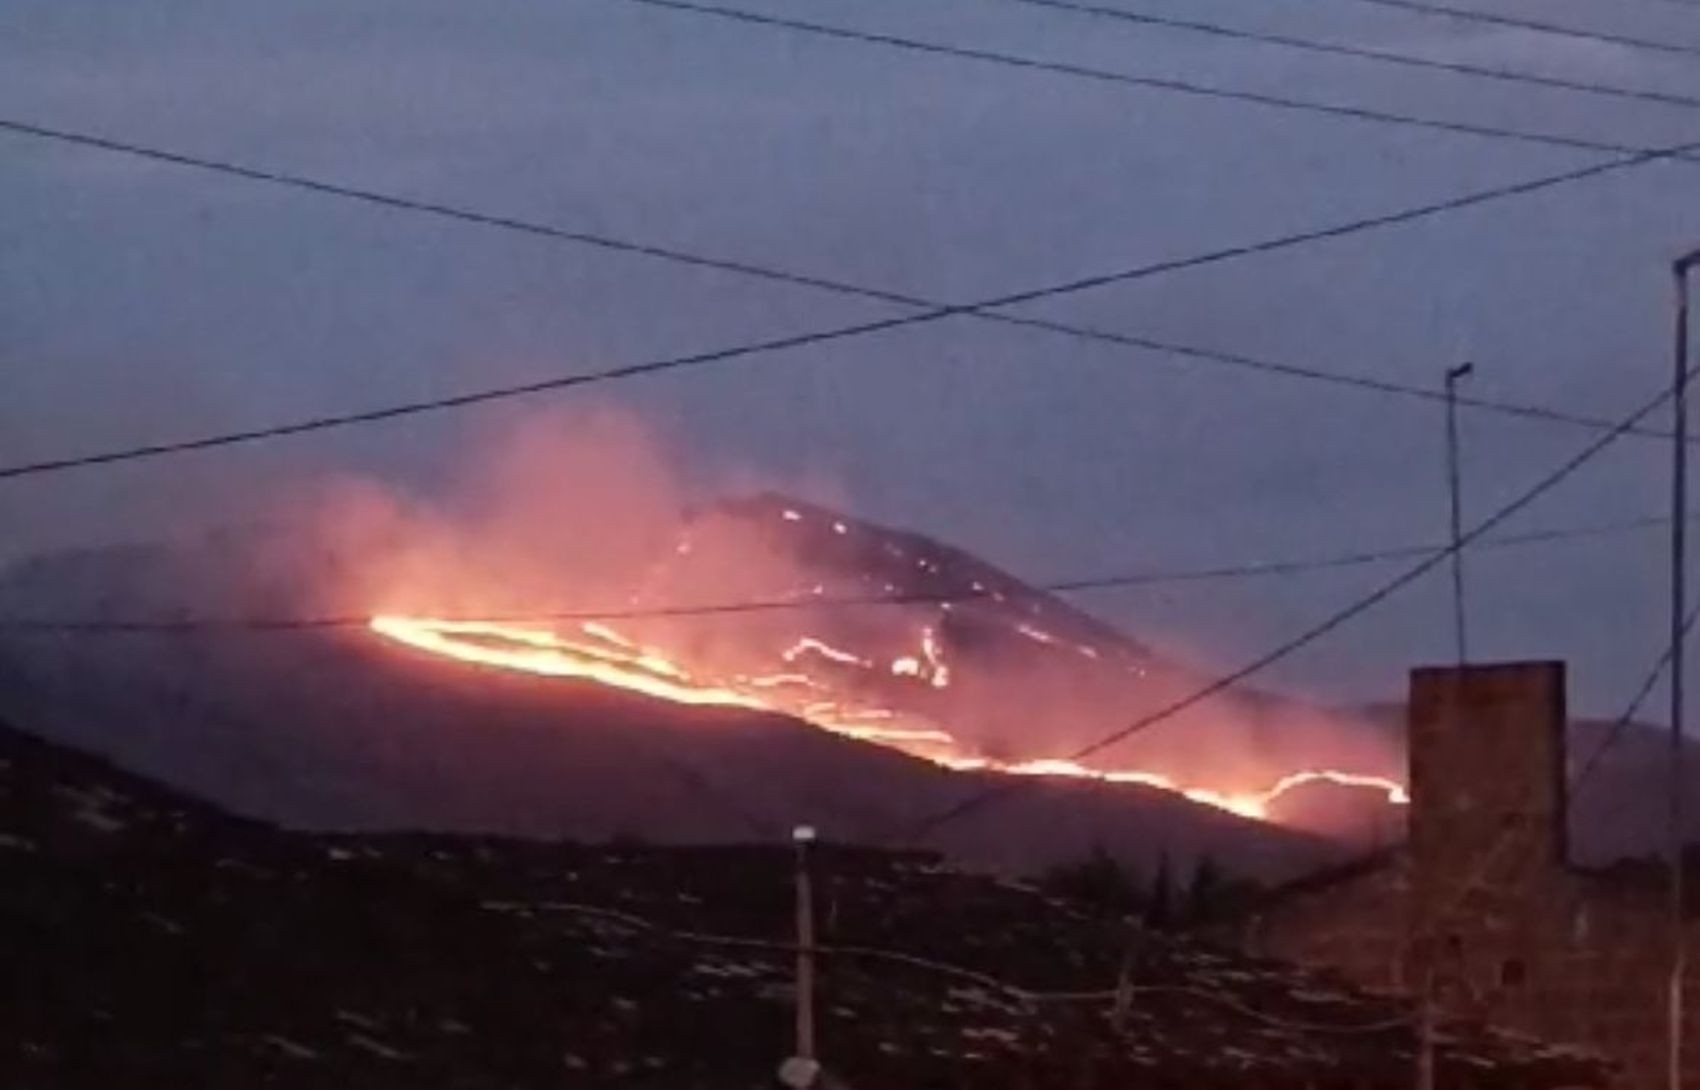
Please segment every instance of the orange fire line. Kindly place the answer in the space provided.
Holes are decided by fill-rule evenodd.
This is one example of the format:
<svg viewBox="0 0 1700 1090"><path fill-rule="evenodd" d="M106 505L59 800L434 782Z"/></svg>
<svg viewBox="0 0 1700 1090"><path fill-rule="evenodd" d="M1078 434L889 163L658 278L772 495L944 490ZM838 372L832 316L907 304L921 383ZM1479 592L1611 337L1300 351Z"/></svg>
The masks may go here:
<svg viewBox="0 0 1700 1090"><path fill-rule="evenodd" d="M416 649L475 664L553 677L578 678L683 704L732 706L791 715L829 732L896 749L945 768L1029 776L1049 776L1152 787L1248 818L1269 821L1272 806L1280 797L1299 787L1320 782L1381 792L1391 805L1408 804L1405 786L1393 779L1326 768L1288 773L1265 791L1227 792L1184 784L1164 774L1141 770L1095 768L1060 758L1003 761L963 753L953 735L933 726L871 725L866 721L901 719L888 709L847 707L818 697L796 706L750 689L781 690L788 685L819 691L810 678L796 673L740 678L736 684L702 681L664 655L598 623L580 626L586 639L568 638L551 629L387 614L370 619L371 631ZM838 661L867 665L867 661L812 638L804 638L781 656L790 664L807 651ZM923 649L934 685L943 685L948 676L931 630L923 633ZM916 672L921 673L920 661L905 657L893 664L898 673Z"/></svg>

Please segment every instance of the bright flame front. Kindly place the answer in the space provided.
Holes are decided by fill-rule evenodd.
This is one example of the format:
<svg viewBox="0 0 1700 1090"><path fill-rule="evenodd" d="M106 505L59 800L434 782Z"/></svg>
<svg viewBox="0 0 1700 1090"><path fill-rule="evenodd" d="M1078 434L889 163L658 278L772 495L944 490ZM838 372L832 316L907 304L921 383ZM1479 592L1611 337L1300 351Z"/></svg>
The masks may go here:
<svg viewBox="0 0 1700 1090"><path fill-rule="evenodd" d="M474 664L552 677L580 679L682 704L733 707L787 714L832 733L896 749L945 768L1142 785L1174 792L1194 801L1252 819L1268 820L1275 800L1297 788L1321 782L1379 792L1393 805L1409 802L1403 785L1392 779L1328 769L1302 770L1286 774L1262 791L1232 792L1186 784L1159 773L1142 770L1097 768L1062 758L1003 761L967 751L952 734L932 723L888 709L845 702L803 669L811 659L913 678L938 689L950 685L950 672L934 630L922 629L917 652L880 664L814 637L804 637L779 654L786 669L777 673L718 677L698 676L657 649L645 647L604 624L584 623L572 635L534 626L381 614L368 622L374 632L417 649Z"/></svg>

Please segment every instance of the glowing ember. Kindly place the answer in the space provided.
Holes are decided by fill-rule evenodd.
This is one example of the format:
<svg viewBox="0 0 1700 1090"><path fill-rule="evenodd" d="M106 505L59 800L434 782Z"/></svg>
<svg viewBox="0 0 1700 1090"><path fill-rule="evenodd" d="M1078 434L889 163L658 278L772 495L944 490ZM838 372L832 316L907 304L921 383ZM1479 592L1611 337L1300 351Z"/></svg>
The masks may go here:
<svg viewBox="0 0 1700 1090"><path fill-rule="evenodd" d="M818 639L805 637L781 654L785 662L793 662L806 654L812 653L843 664L867 667L871 664L866 660L851 653L832 646Z"/></svg>
<svg viewBox="0 0 1700 1090"><path fill-rule="evenodd" d="M786 673L760 676L744 679L747 684L760 688L770 688L789 685L813 688L818 687L812 678L804 674Z"/></svg>
<svg viewBox="0 0 1700 1090"><path fill-rule="evenodd" d="M1168 776L1144 771L1094 769L1069 760L1044 759L1012 763L976 762L961 764L953 767L983 769L1021 775L1056 776L1145 785L1178 793L1191 800L1258 820L1269 820L1271 805L1281 796L1299 787L1320 782L1381 791L1390 804L1405 805L1410 802L1405 788L1396 781L1380 777L1329 770L1307 770L1289 774L1264 791L1235 793L1185 786Z"/></svg>
<svg viewBox="0 0 1700 1090"><path fill-rule="evenodd" d="M636 646L613 630L604 625L594 622L587 622L582 625L583 631L587 634L628 649L632 649Z"/></svg>
<svg viewBox="0 0 1700 1090"><path fill-rule="evenodd" d="M930 683L936 688L945 688L949 682L949 672L942 659L942 654L934 629L924 628L922 634L922 649L930 670Z"/></svg>
<svg viewBox="0 0 1700 1090"><path fill-rule="evenodd" d="M469 663L553 677L581 679L683 704L730 706L792 715L833 733L892 748L952 770L1080 779L1153 787L1251 819L1268 820L1275 800L1300 787L1321 782L1380 792L1391 805L1409 803L1403 785L1391 779L1328 769L1302 770L1285 775L1264 791L1230 792L1184 784L1168 776L1144 770L1094 768L1065 758L1002 761L965 751L955 736L933 724L883 708L857 706L822 697L830 688L806 674L795 671L757 676L735 676L729 680L699 676L664 655L600 623L586 623L571 637L549 628L383 614L368 622L373 631L414 648ZM921 632L921 656L899 656L889 667L893 674L918 678L939 689L949 685L949 674L936 633L929 627ZM806 658L822 658L835 663L871 669L871 661L814 637L802 637L778 656L793 667Z"/></svg>

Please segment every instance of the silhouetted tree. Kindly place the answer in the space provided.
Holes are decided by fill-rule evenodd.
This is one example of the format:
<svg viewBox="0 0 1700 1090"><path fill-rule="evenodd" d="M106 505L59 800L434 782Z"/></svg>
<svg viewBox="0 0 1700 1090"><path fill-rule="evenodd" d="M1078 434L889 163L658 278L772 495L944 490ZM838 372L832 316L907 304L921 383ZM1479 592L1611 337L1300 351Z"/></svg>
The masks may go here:
<svg viewBox="0 0 1700 1090"><path fill-rule="evenodd" d="M1176 923L1174 884L1167 850L1160 855L1158 866L1151 885L1146 907L1146 923L1154 929L1167 929Z"/></svg>
<svg viewBox="0 0 1700 1090"><path fill-rule="evenodd" d="M1239 878L1226 873L1211 856L1202 857L1186 877L1184 888L1178 885L1168 852L1163 852L1149 882L1100 845L1095 845L1084 858L1052 867L1040 877L1040 886L1047 892L1112 917L1136 917L1154 931L1201 926L1221 921L1252 900L1262 888L1255 880Z"/></svg>
<svg viewBox="0 0 1700 1090"><path fill-rule="evenodd" d="M1139 879L1131 870L1100 845L1095 845L1086 857L1076 862L1060 864L1049 869L1040 879L1040 887L1057 896L1064 897L1081 905L1114 915L1138 914L1144 910L1144 898Z"/></svg>
<svg viewBox="0 0 1700 1090"><path fill-rule="evenodd" d="M1194 870L1187 894L1184 924L1189 927L1201 927L1228 919L1254 901L1264 888L1257 880L1227 874L1210 856L1204 856Z"/></svg>
<svg viewBox="0 0 1700 1090"><path fill-rule="evenodd" d="M1184 922L1190 925L1200 923L1210 916L1225 885L1224 875L1211 856L1205 855L1199 859L1193 870L1186 894L1184 912Z"/></svg>

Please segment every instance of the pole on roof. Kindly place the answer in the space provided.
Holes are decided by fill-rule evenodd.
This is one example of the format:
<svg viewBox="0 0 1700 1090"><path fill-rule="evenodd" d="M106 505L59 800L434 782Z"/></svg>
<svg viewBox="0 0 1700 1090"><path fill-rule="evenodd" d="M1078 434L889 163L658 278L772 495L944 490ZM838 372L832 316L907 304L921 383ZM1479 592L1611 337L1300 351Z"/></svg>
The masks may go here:
<svg viewBox="0 0 1700 1090"><path fill-rule="evenodd" d="M1461 495L1456 390L1457 382L1473 372L1473 364L1466 362L1446 370L1444 376L1446 424L1447 470L1450 505L1450 535L1456 657L1460 666L1468 661L1466 628L1461 515Z"/></svg>
<svg viewBox="0 0 1700 1090"><path fill-rule="evenodd" d="M1689 347L1689 270L1700 261L1700 249L1678 258L1673 266L1676 291L1673 400L1672 536L1671 541L1671 638L1668 836L1672 957L1668 987L1668 1090L1681 1090L1684 1000L1683 989L1686 962L1684 857L1683 768L1684 710L1684 638L1687 495L1687 382Z"/></svg>
<svg viewBox="0 0 1700 1090"><path fill-rule="evenodd" d="M1434 1028L1435 1024L1434 995L1434 974L1431 955L1431 963L1423 968L1422 990L1419 1003L1416 1083L1416 1090L1434 1090L1435 1082Z"/></svg>

